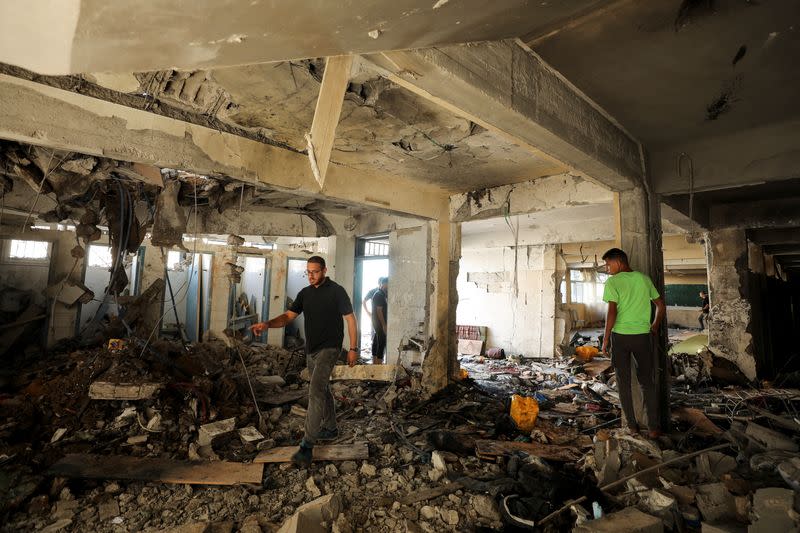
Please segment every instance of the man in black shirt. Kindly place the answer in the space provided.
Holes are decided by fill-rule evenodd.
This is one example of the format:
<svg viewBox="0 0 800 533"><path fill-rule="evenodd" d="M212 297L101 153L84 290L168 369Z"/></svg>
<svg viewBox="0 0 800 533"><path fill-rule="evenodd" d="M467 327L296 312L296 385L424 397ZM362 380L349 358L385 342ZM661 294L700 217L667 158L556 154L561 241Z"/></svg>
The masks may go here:
<svg viewBox="0 0 800 533"><path fill-rule="evenodd" d="M309 401L305 424L305 434L298 450L291 459L296 465L308 467L311 463L313 447L317 440L329 440L338 437L335 415L334 399L330 389L330 377L341 350L344 338L342 317L347 323L350 348L347 357L350 366L354 366L358 359L357 348L357 326L350 299L342 287L325 276L327 272L324 258L315 255L307 261L307 274L310 285L302 289L286 312L268 321L255 324L250 328L255 335L261 335L266 329L284 327L299 315L304 312L307 362L310 376Z"/></svg>
<svg viewBox="0 0 800 533"><path fill-rule="evenodd" d="M372 311L370 314L373 330L372 347L373 363L382 364L385 355L388 313L387 314L388 306L387 298L388 292L388 278L382 276L379 280L379 287L371 291L368 295L372 302Z"/></svg>
<svg viewBox="0 0 800 533"><path fill-rule="evenodd" d="M706 321L707 321L710 308L710 304L708 296L705 291L700 291L699 295L702 301L702 309L701 313L698 318L700 325L701 331L706 328Z"/></svg>

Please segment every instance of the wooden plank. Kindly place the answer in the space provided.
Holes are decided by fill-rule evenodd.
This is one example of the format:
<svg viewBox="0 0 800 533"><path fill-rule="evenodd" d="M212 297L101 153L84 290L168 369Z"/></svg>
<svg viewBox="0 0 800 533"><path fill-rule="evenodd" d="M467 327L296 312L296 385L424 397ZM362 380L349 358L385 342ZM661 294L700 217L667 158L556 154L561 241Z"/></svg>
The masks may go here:
<svg viewBox="0 0 800 533"><path fill-rule="evenodd" d="M331 381L354 380L360 380L383 381L389 382L394 381L399 370L399 365L385 365L358 365L351 367L344 365L335 365L331 377Z"/></svg>
<svg viewBox="0 0 800 533"><path fill-rule="evenodd" d="M123 384L96 381L91 384L89 390L89 398L97 400L135 400L148 399L154 396L164 385L159 383Z"/></svg>
<svg viewBox="0 0 800 533"><path fill-rule="evenodd" d="M318 445L313 448L313 461L330 461L363 460L369 458L369 454L368 443L365 441L344 445ZM291 456L299 449L295 446L279 447L263 451L254 459L254 463L282 463L291 461Z"/></svg>
<svg viewBox="0 0 800 533"><path fill-rule="evenodd" d="M351 55L345 56L334 56L326 58L326 64L311 129L311 139L313 146L313 151L319 173L319 186L323 186L335 137L335 131L338 124L342 108L344 95L349 81L353 59Z"/></svg>
<svg viewBox="0 0 800 533"><path fill-rule="evenodd" d="M262 483L263 465L238 463L220 461L208 462L194 462L155 458L144 458L124 456L105 456L89 454L71 454L66 456L51 467L48 473L54 476L77 478L112 479L148 481L160 481L165 483L215 485L230 485L248 483Z"/></svg>
<svg viewBox="0 0 800 533"><path fill-rule="evenodd" d="M583 456L578 449L574 447L510 441L476 440L476 456L483 458L490 459L495 457L508 455L515 451L520 451L549 460L563 462L571 462L576 461Z"/></svg>

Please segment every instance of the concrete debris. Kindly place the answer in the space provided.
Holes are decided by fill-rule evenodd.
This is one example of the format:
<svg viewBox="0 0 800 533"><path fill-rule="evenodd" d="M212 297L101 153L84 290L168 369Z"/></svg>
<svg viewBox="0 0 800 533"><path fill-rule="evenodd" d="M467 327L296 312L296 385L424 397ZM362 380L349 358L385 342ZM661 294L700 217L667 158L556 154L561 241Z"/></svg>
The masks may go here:
<svg viewBox="0 0 800 533"><path fill-rule="evenodd" d="M791 490L779 488L758 489L753 497L752 523L748 529L748 533L764 533L782 531L798 531L798 516L794 509L795 493Z"/></svg>
<svg viewBox="0 0 800 533"><path fill-rule="evenodd" d="M163 191L158 195L153 223L151 241L153 246L170 247L174 246L183 247L182 242L183 235L186 231L187 219L185 209L177 202L182 182L177 180L172 180L165 183Z"/></svg>
<svg viewBox="0 0 800 533"><path fill-rule="evenodd" d="M471 376L430 397L422 392L418 368L409 372L375 364L336 368L347 379L330 382L337 408L338 438L315 444L311 467L297 470L289 462L303 434L308 402L307 386L300 377L304 359L288 351L259 344L211 341L189 345L158 339L143 351L136 335L125 339L114 353L104 343L95 348L71 348L49 360L57 366L17 372L9 397L0 400L0 442L13 491L0 488L0 502L11 530L37 530L57 526L74 530L276 531L449 531L534 527L555 531L659 531L754 525L778 513L764 507L772 497L752 501L754 489L795 486L800 460L787 448L797 433L747 406L752 402L778 416L797 393L768 390L674 388L674 433L655 441L618 429L620 411L613 371L599 355L591 360L526 361L507 354L503 360L466 356L460 360ZM521 432L508 413L511 393L535 398L540 410L533 431ZM757 429L736 421L757 417ZM30 444L44 451L32 462ZM249 371L244 375L237 350ZM195 484L218 484L198 490ZM77 478L94 479L84 485Z"/></svg>
<svg viewBox="0 0 800 533"><path fill-rule="evenodd" d="M235 418L230 418L212 423L201 425L199 429L197 442L200 447L211 445L214 439L218 437L234 431L236 423Z"/></svg>

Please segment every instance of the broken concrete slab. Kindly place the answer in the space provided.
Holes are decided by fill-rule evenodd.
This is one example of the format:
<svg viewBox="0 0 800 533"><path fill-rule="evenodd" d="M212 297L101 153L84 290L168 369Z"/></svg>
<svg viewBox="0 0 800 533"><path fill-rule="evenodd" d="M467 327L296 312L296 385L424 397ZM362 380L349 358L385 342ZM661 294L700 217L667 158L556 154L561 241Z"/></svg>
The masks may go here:
<svg viewBox="0 0 800 533"><path fill-rule="evenodd" d="M342 507L342 502L338 495L333 494L329 494L299 507L295 513L278 529L277 533L327 533L329 530L325 523L329 524L337 518L341 511Z"/></svg>
<svg viewBox="0 0 800 533"><path fill-rule="evenodd" d="M204 463L151 458L145 458L122 456L104 456L88 454L69 454L53 465L48 472L50 475L62 477L100 479L118 479L148 481L160 481L166 483L216 485L231 485L245 483L261 483L263 474L263 465L226 462L222 461Z"/></svg>
<svg viewBox="0 0 800 533"><path fill-rule="evenodd" d="M398 372L405 372L401 365L385 365L358 365L351 367L344 365L335 365L331 377L331 381L356 380L379 381L389 382L397 380Z"/></svg>
<svg viewBox="0 0 800 533"><path fill-rule="evenodd" d="M581 525L573 529L573 533L663 533L664 526L661 520L648 514L644 513L633 507L630 507L616 513L609 514L599 519L588 521Z"/></svg>
<svg viewBox="0 0 800 533"><path fill-rule="evenodd" d="M96 400L140 400L152 398L164 385L160 383L149 383L133 384L102 382L97 381L91 384L89 388L89 398Z"/></svg>
<svg viewBox="0 0 800 533"><path fill-rule="evenodd" d="M158 195L152 230L151 244L155 246L167 247L178 246L182 248L182 238L187 226L187 219L185 209L179 205L178 196L181 186L181 181L174 180L165 183L163 191Z"/></svg>
<svg viewBox="0 0 800 533"><path fill-rule="evenodd" d="M264 439L264 437L255 427L251 426L247 426L238 430L239 435L243 442L248 443L252 443L260 441Z"/></svg>
<svg viewBox="0 0 800 533"><path fill-rule="evenodd" d="M698 486L696 499L698 508L704 520L711 523L723 522L730 519L730 517L735 516L735 504L734 499L723 483L713 483Z"/></svg>
<svg viewBox="0 0 800 533"><path fill-rule="evenodd" d="M312 461L333 461L364 460L369 458L369 450L367 442L355 442L355 443L344 445L318 445L313 448ZM254 463L282 463L291 461L291 457L297 450L297 446L291 446L287 447L278 447L263 451L254 459Z"/></svg>
<svg viewBox="0 0 800 533"><path fill-rule="evenodd" d="M800 451L800 446L782 433L776 431L759 425L749 421L746 428L745 434L753 439L767 450L783 450L792 452L796 452Z"/></svg>
<svg viewBox="0 0 800 533"><path fill-rule="evenodd" d="M211 444L214 438L231 432L235 430L236 420L235 418L231 418L222 420L207 424L201 425L199 429L197 442L199 446L207 446Z"/></svg>
<svg viewBox="0 0 800 533"><path fill-rule="evenodd" d="M794 496L794 492L788 489L778 488L765 488L757 490L753 498L753 513L755 519L748 529L748 533L770 533L780 531L798 531L798 525L793 516Z"/></svg>

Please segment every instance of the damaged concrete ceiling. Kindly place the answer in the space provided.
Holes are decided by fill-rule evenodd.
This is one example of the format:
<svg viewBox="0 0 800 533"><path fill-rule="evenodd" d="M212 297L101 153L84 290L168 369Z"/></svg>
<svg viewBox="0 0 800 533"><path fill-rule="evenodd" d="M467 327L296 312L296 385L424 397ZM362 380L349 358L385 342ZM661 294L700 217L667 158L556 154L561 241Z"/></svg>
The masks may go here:
<svg viewBox="0 0 800 533"><path fill-rule="evenodd" d="M0 3L0 61L13 63L47 74L148 71L169 66L186 70L216 66L233 66L291 59L428 47L437 45L515 37L543 28L554 21L606 2L600 0L541 1L517 0L489 3L479 0L380 0L360 3L301 0L295 2L215 0L161 0L149 2L89 0L32 3L21 0L8 0Z"/></svg>
<svg viewBox="0 0 800 533"><path fill-rule="evenodd" d="M518 182L563 172L566 168L549 160L542 159L471 122L461 118L381 77L363 65L351 80L347 90L332 153L331 164L365 171L378 170L397 176L436 185L450 192L462 192L482 187ZM192 72L164 71L123 76L88 75L88 79L115 90L123 89L136 94L146 94L174 105L252 131L258 138L265 137L287 148L300 151L307 147L303 136L310 131L325 61L313 60L256 65Z"/></svg>

